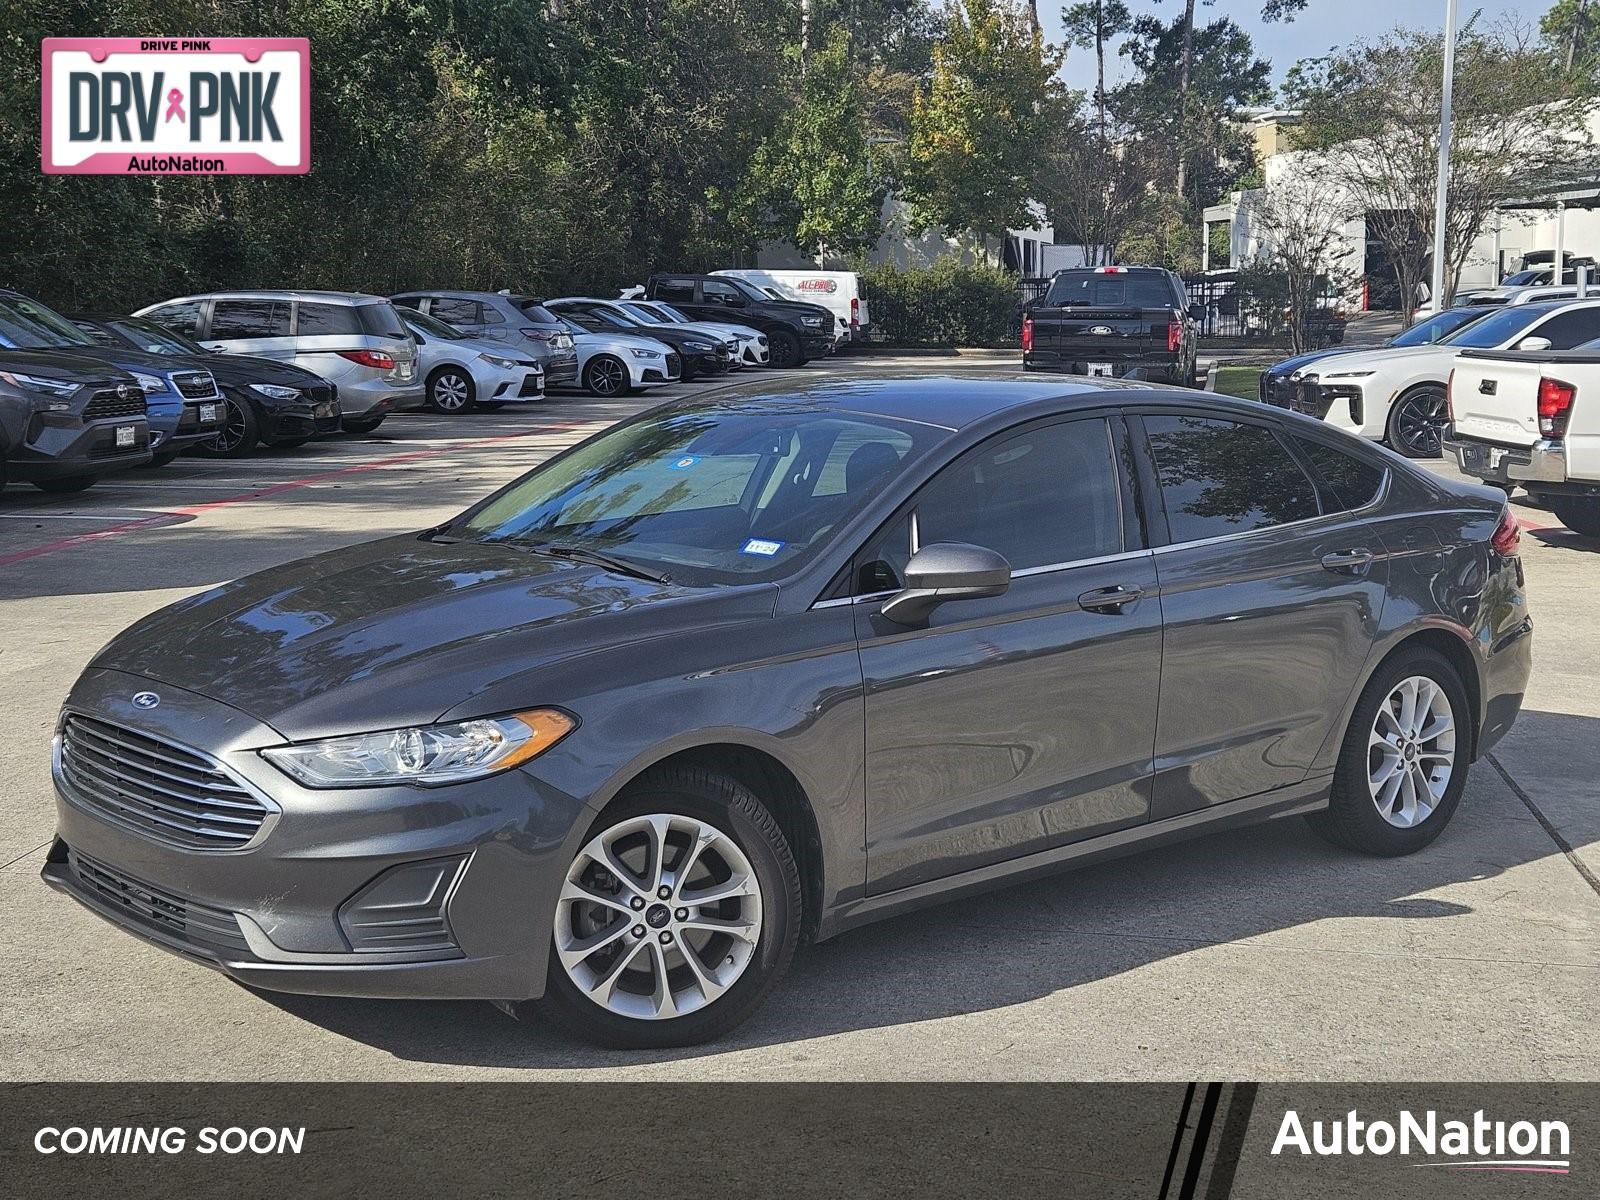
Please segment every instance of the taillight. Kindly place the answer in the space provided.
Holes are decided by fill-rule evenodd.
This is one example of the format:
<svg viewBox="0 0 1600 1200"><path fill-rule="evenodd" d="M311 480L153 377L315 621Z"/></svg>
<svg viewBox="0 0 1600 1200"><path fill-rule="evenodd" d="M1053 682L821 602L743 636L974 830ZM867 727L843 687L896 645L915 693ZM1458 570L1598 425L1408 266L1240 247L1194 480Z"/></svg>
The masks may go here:
<svg viewBox="0 0 1600 1200"><path fill-rule="evenodd" d="M1021 338L1022 350L1026 353L1031 352L1033 347L1033 321L1031 317L1025 317L1022 323Z"/></svg>
<svg viewBox="0 0 1600 1200"><path fill-rule="evenodd" d="M1537 395L1537 408L1540 433L1547 438L1558 439L1565 436L1576 392L1574 385L1551 378L1541 378Z"/></svg>
<svg viewBox="0 0 1600 1200"><path fill-rule="evenodd" d="M1495 552L1504 557L1516 557L1520 549L1520 524L1508 506L1502 511L1499 521L1491 537L1491 545Z"/></svg>
<svg viewBox="0 0 1600 1200"><path fill-rule="evenodd" d="M859 328L860 324L859 313L859 298L851 298L850 303L850 325L853 331Z"/></svg>
<svg viewBox="0 0 1600 1200"><path fill-rule="evenodd" d="M386 370L394 368L396 364L394 357L387 352L363 349L363 350L338 351L339 356L351 361L367 367Z"/></svg>
<svg viewBox="0 0 1600 1200"><path fill-rule="evenodd" d="M520 331L524 336L541 341L554 341L558 335L558 331L549 328L523 327Z"/></svg>
<svg viewBox="0 0 1600 1200"><path fill-rule="evenodd" d="M1167 352L1172 353L1178 352L1181 342L1183 329L1181 321L1174 319L1167 324Z"/></svg>
<svg viewBox="0 0 1600 1200"><path fill-rule="evenodd" d="M1456 372L1453 367L1447 376L1446 389L1447 414L1449 422L1454 425L1453 391L1454 377Z"/></svg>

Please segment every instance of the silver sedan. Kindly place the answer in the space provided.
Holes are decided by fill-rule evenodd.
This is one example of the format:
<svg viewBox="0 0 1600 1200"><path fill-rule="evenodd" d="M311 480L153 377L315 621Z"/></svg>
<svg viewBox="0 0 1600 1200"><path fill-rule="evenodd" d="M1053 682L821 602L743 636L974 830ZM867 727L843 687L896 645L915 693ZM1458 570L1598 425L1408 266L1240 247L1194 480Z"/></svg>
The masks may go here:
<svg viewBox="0 0 1600 1200"><path fill-rule="evenodd" d="M503 343L475 340L438 318L402 307L397 309L417 344L420 376L424 383L424 405L432 411L452 415L476 407L494 409L510 403L533 403L544 398L544 371L540 364Z"/></svg>

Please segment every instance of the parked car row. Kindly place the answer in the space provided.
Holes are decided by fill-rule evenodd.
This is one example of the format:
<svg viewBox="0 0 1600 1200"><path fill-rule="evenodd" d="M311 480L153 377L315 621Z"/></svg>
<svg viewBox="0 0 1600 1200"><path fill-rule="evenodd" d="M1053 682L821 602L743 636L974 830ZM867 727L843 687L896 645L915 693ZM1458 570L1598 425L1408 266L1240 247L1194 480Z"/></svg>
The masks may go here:
<svg viewBox="0 0 1600 1200"><path fill-rule="evenodd" d="M574 296L551 301L509 292L411 291L390 298L356 293L302 290L231 291L176 297L132 313L62 314L23 294L0 288L0 488L9 478L58 492L80 491L111 471L169 462L182 452L238 459L262 445L285 449L335 432L371 433L394 411L416 405L444 415L542 401L550 388L579 388L601 397L749 368L798 365L836 348L832 314L823 306L771 296L742 279L692 275L653 276L632 300Z"/></svg>

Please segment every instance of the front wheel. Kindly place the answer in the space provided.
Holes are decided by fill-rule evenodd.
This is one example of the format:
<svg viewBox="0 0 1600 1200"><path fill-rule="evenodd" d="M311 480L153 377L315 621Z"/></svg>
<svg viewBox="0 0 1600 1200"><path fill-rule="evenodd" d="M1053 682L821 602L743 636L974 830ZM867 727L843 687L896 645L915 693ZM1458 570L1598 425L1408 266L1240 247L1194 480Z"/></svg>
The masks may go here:
<svg viewBox="0 0 1600 1200"><path fill-rule="evenodd" d="M1550 496L1549 507L1568 529L1585 537L1600 538L1600 497L1576 496Z"/></svg>
<svg viewBox="0 0 1600 1200"><path fill-rule="evenodd" d="M779 369L795 368L801 365L804 360L799 340L793 333L778 331L769 336L769 363L771 367Z"/></svg>
<svg viewBox="0 0 1600 1200"><path fill-rule="evenodd" d="M664 768L647 775L599 817L567 871L555 914L547 990L537 1009L576 1037L611 1048L660 1048L701 1043L727 1033L753 1012L787 969L798 943L801 912L800 882L793 855L778 824L752 792L726 776L699 768Z"/></svg>
<svg viewBox="0 0 1600 1200"><path fill-rule="evenodd" d="M602 397L611 397L624 394L632 387L628 367L621 360L611 355L595 355L585 367L583 374L583 386L592 394Z"/></svg>
<svg viewBox="0 0 1600 1200"><path fill-rule="evenodd" d="M1472 751L1471 718L1467 693L1454 667L1437 652L1422 647L1399 654L1381 666L1362 693L1346 733L1335 772L1329 809L1308 816L1313 828L1326 839L1344 847L1377 856L1398 856L1421 850L1440 834L1459 804Z"/></svg>
<svg viewBox="0 0 1600 1200"><path fill-rule="evenodd" d="M1448 403L1445 388L1431 384L1412 389L1396 401L1390 414L1386 439L1391 447L1406 457L1414 459L1436 458L1440 456L1443 434L1449 423Z"/></svg>
<svg viewBox="0 0 1600 1200"><path fill-rule="evenodd" d="M230 396L224 396L225 417L223 427L211 438L196 444L192 452L204 457L243 458L253 453L259 438L259 421L250 404L240 402Z"/></svg>
<svg viewBox="0 0 1600 1200"><path fill-rule="evenodd" d="M434 412L447 415L454 415L464 412L472 407L476 391L474 382L464 371L454 367L443 367L431 375L427 383L425 401L426 407Z"/></svg>

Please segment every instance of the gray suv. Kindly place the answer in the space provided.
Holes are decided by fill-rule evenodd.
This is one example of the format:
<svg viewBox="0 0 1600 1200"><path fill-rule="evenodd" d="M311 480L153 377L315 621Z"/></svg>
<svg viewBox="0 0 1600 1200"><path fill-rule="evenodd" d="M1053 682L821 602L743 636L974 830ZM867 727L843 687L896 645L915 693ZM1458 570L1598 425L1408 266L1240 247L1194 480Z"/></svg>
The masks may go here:
<svg viewBox="0 0 1600 1200"><path fill-rule="evenodd" d="M142 309L135 315L151 319L215 351L274 359L311 371L335 386L345 430L362 434L377 428L390 411L421 404L424 388L417 371L415 343L392 305L382 297L348 292L263 290L213 293L174 299Z"/></svg>
<svg viewBox="0 0 1600 1200"><path fill-rule="evenodd" d="M475 339L503 343L509 351L532 358L543 367L546 388L575 386L578 378L578 353L570 327L535 298L519 294L464 291L413 291L392 296L393 303L425 313L443 321Z"/></svg>

